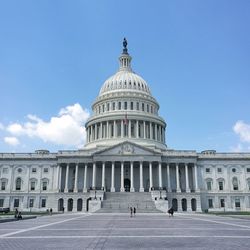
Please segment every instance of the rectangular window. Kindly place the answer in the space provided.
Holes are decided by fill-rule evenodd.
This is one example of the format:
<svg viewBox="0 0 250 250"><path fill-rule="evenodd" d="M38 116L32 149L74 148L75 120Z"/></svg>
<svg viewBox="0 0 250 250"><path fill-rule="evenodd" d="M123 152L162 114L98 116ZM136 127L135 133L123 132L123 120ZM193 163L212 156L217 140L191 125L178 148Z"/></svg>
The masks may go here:
<svg viewBox="0 0 250 250"><path fill-rule="evenodd" d="M235 208L239 208L238 209L241 207L240 203L240 199L235 199Z"/></svg>
<svg viewBox="0 0 250 250"><path fill-rule="evenodd" d="M247 168L247 173L250 173L250 168Z"/></svg>
<svg viewBox="0 0 250 250"><path fill-rule="evenodd" d="M110 108L110 104L108 102L107 106L107 110L108 112Z"/></svg>
<svg viewBox="0 0 250 250"><path fill-rule="evenodd" d="M6 183L7 182L3 181L1 183L1 190L4 190L2 191L6 190Z"/></svg>
<svg viewBox="0 0 250 250"><path fill-rule="evenodd" d="M144 103L142 103L142 111L144 111Z"/></svg>
<svg viewBox="0 0 250 250"><path fill-rule="evenodd" d="M213 208L213 199L208 199L208 204L209 208Z"/></svg>
<svg viewBox="0 0 250 250"><path fill-rule="evenodd" d="M139 102L137 102L136 105L137 110L139 110Z"/></svg>
<svg viewBox="0 0 250 250"><path fill-rule="evenodd" d="M206 168L206 173L210 173L210 168Z"/></svg>
<svg viewBox="0 0 250 250"><path fill-rule="evenodd" d="M127 110L127 102L124 102L124 109Z"/></svg>
<svg viewBox="0 0 250 250"><path fill-rule="evenodd" d="M102 105L102 112L104 112L105 108L104 110L104 105Z"/></svg>
<svg viewBox="0 0 250 250"><path fill-rule="evenodd" d="M133 102L131 102L130 105L130 109L133 110Z"/></svg>
<svg viewBox="0 0 250 250"><path fill-rule="evenodd" d="M44 168L44 173L48 173L48 168Z"/></svg>
<svg viewBox="0 0 250 250"><path fill-rule="evenodd" d="M153 106L151 106L151 113L153 113Z"/></svg>
<svg viewBox="0 0 250 250"><path fill-rule="evenodd" d="M32 208L33 208L34 204L34 199L33 198L29 200L29 207Z"/></svg>
<svg viewBox="0 0 250 250"><path fill-rule="evenodd" d="M43 182L42 183L42 189L43 191L47 190L47 182L45 181Z"/></svg>
<svg viewBox="0 0 250 250"><path fill-rule="evenodd" d="M121 110L121 102L118 102L118 110Z"/></svg>
<svg viewBox="0 0 250 250"><path fill-rule="evenodd" d="M3 207L4 205L4 199L0 199L0 207Z"/></svg>
<svg viewBox="0 0 250 250"><path fill-rule="evenodd" d="M218 185L219 183L219 190L222 191L223 189L223 182L221 181L219 181Z"/></svg>
<svg viewBox="0 0 250 250"><path fill-rule="evenodd" d="M222 168L217 168L217 172L220 173L222 172Z"/></svg>
<svg viewBox="0 0 250 250"><path fill-rule="evenodd" d="M8 168L3 168L3 174L7 174L8 172Z"/></svg>
<svg viewBox="0 0 250 250"><path fill-rule="evenodd" d="M32 181L31 184L31 191L35 190L35 181Z"/></svg>
<svg viewBox="0 0 250 250"><path fill-rule="evenodd" d="M223 208L225 207L225 200L224 199L220 199L220 207Z"/></svg>
<svg viewBox="0 0 250 250"><path fill-rule="evenodd" d="M44 208L46 207L46 199L41 199L41 207Z"/></svg>
<svg viewBox="0 0 250 250"><path fill-rule="evenodd" d="M149 112L149 105L147 103L147 112Z"/></svg>
<svg viewBox="0 0 250 250"><path fill-rule="evenodd" d="M18 208L19 206L19 199L14 199L14 208Z"/></svg>
<svg viewBox="0 0 250 250"><path fill-rule="evenodd" d="M212 185L211 181L208 181L207 184L207 190L212 190Z"/></svg>
<svg viewBox="0 0 250 250"><path fill-rule="evenodd" d="M112 105L112 109L115 110L115 102L113 102Z"/></svg>
<svg viewBox="0 0 250 250"><path fill-rule="evenodd" d="M32 173L36 173L37 172L36 168L32 168Z"/></svg>

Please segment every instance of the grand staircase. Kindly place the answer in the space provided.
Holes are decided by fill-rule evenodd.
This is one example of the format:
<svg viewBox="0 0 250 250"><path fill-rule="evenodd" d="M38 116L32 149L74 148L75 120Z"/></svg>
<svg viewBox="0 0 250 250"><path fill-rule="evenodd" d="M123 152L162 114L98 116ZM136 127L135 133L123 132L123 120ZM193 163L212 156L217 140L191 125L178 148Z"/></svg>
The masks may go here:
<svg viewBox="0 0 250 250"><path fill-rule="evenodd" d="M151 196L151 193L144 192L123 192L125 193L118 192L116 193L106 192L104 196L104 200L103 200L101 209L96 212L99 213L129 213L130 209L130 207L135 207L138 214L139 213L159 213L162 211L157 210Z"/></svg>

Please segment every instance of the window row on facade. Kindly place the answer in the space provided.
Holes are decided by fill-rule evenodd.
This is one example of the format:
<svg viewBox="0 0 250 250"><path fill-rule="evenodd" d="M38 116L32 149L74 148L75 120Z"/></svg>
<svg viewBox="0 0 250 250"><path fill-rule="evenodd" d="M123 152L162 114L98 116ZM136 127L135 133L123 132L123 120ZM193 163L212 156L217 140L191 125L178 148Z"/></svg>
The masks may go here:
<svg viewBox="0 0 250 250"><path fill-rule="evenodd" d="M11 168L8 167L2 167L2 169L0 171L0 178L2 174L2 176L3 176L9 173L9 169ZM15 169L16 173L21 174L22 174L26 171L24 171L24 167L18 167ZM31 173L33 173L33 174L38 172L39 168L37 167L31 167ZM42 167L42 172L45 173L49 173L49 167Z"/></svg>
<svg viewBox="0 0 250 250"><path fill-rule="evenodd" d="M24 198L18 197L10 197L9 196L8 201L6 197L0 197L0 208L3 207L11 207L11 211L12 210L16 208L18 209L22 208L28 208L30 209L35 207L38 208L46 208L47 204L47 197L38 197L28 196L27 199L27 203L26 201L24 205ZM6 204L7 203L9 204Z"/></svg>
<svg viewBox="0 0 250 250"><path fill-rule="evenodd" d="M25 181L24 180L23 178L19 177L17 177L14 183L13 187L10 187L11 183L5 178L1 178L0 181L0 191L10 191L8 190L15 191L25 191L26 186L24 186ZM28 191L47 191L49 186L49 179L45 178L41 179L40 183L37 179L33 178L31 178L28 183Z"/></svg>
<svg viewBox="0 0 250 250"><path fill-rule="evenodd" d="M104 104L100 104L96 106L94 110L95 114L102 114L106 112L113 111L122 111L120 110L127 111L125 110L134 111L132 110L137 111L145 112L157 115L158 113L157 107L151 104L137 101L115 101L111 102L108 102Z"/></svg>
<svg viewBox="0 0 250 250"><path fill-rule="evenodd" d="M222 173L221 174L228 170L228 168L220 167L216 167L215 169L217 170L214 170L218 173ZM206 174L210 174L214 172L212 171L214 171L212 167L205 167L205 172ZM235 173L239 173L240 171L238 167L231 167L230 170L230 172ZM250 175L250 167L246 167L246 173L249 173Z"/></svg>
<svg viewBox="0 0 250 250"><path fill-rule="evenodd" d="M215 182L213 179L209 178L206 179L206 189L209 191L217 191L215 190L222 191L236 191L240 190L245 191L250 191L250 178L246 179L240 186L240 182L238 178L236 177L234 177L226 183L225 179L223 178L218 178Z"/></svg>

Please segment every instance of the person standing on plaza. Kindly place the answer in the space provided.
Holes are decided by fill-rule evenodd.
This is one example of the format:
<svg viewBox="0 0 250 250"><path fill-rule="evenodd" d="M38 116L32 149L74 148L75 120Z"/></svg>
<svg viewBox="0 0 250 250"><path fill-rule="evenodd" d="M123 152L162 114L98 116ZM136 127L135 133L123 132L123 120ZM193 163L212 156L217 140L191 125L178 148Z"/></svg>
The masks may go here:
<svg viewBox="0 0 250 250"><path fill-rule="evenodd" d="M134 217L136 214L136 208L134 206L133 213L134 211Z"/></svg>
<svg viewBox="0 0 250 250"><path fill-rule="evenodd" d="M133 215L133 209L134 208L130 207L130 217L134 216Z"/></svg>

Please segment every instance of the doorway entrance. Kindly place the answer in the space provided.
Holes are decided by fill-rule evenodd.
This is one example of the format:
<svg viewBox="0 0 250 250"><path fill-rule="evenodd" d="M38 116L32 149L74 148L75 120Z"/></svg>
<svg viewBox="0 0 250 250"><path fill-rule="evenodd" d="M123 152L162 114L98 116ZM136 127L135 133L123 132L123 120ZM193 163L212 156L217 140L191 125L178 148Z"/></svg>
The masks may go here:
<svg viewBox="0 0 250 250"><path fill-rule="evenodd" d="M124 188L125 192L130 192L130 188L131 182L130 184L130 179L126 178L125 180L124 178Z"/></svg>

